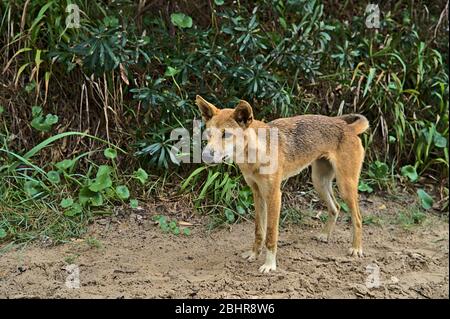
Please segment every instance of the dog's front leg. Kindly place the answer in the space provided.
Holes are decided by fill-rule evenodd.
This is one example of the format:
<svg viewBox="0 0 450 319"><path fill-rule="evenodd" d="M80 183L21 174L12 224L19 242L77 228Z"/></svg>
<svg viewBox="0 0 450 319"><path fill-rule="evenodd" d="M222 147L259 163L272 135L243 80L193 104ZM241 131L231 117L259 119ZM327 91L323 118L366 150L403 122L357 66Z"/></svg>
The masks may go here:
<svg viewBox="0 0 450 319"><path fill-rule="evenodd" d="M280 183L273 183L271 187L267 189L267 193L265 194L265 198L267 198L267 222L266 245L267 250L265 263L258 269L262 273L267 273L276 270L276 256L277 250L278 232L279 220L281 204L281 198Z"/></svg>
<svg viewBox="0 0 450 319"><path fill-rule="evenodd" d="M256 260L262 252L262 247L266 237L267 219L267 206L265 200L261 195L257 185L253 184L251 187L253 195L255 211L255 240L252 249L243 253L242 257L250 262Z"/></svg>

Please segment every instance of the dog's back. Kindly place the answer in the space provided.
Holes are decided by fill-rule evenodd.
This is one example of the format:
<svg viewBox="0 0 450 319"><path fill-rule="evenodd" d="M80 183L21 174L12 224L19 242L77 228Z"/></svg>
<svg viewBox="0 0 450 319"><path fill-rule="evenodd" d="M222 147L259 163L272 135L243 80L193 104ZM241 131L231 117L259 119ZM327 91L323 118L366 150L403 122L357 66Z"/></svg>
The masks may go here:
<svg viewBox="0 0 450 319"><path fill-rule="evenodd" d="M304 166L321 157L327 157L336 151L344 140L349 138L353 139L368 128L368 121L364 116L357 114L349 114L343 116L335 117L331 117L320 115L303 115L287 118L278 119L268 123L269 126L278 128L280 135L281 149L287 165L295 163L295 166Z"/></svg>

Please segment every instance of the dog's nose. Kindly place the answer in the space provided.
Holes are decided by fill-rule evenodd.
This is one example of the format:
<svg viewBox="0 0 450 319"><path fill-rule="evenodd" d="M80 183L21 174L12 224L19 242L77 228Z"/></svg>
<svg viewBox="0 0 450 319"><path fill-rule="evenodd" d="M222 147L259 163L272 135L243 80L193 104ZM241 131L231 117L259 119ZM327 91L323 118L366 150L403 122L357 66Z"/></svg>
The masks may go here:
<svg viewBox="0 0 450 319"><path fill-rule="evenodd" d="M215 162L215 160L214 153L215 153L213 149L205 148L202 153L202 157L203 161L207 163L211 163Z"/></svg>

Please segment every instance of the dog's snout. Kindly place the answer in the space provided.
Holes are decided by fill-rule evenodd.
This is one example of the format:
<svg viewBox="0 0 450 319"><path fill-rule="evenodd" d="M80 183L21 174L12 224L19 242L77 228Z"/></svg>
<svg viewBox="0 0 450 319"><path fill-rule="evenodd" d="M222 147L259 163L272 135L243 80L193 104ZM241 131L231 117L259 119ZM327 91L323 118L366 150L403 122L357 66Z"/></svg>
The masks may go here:
<svg viewBox="0 0 450 319"><path fill-rule="evenodd" d="M211 148L206 147L203 151L202 154L203 161L207 163L211 163L215 162L215 153L213 149Z"/></svg>

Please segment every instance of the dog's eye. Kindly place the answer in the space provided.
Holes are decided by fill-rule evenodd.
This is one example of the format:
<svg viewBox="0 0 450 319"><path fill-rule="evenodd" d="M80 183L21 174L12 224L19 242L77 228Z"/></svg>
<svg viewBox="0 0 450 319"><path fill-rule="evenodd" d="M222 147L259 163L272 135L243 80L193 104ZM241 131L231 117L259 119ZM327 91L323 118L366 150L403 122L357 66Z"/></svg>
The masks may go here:
<svg viewBox="0 0 450 319"><path fill-rule="evenodd" d="M229 138L233 136L230 132L224 131L222 135L222 138L225 139Z"/></svg>

